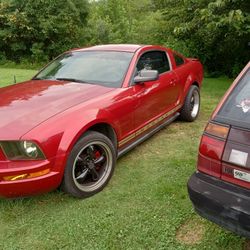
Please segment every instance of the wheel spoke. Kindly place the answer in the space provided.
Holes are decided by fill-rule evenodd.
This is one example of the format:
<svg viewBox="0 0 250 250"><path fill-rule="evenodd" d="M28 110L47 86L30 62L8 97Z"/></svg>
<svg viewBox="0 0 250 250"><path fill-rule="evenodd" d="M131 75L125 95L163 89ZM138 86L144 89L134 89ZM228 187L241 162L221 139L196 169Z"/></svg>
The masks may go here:
<svg viewBox="0 0 250 250"><path fill-rule="evenodd" d="M78 156L77 159L79 162L84 163L85 163L85 161L82 157Z"/></svg>
<svg viewBox="0 0 250 250"><path fill-rule="evenodd" d="M91 159L94 159L95 157L94 151L94 147L95 146L91 145L87 148L87 152Z"/></svg>
<svg viewBox="0 0 250 250"><path fill-rule="evenodd" d="M101 155L99 158L94 161L95 166L97 164L98 164L102 163L105 159L104 155Z"/></svg>
<svg viewBox="0 0 250 250"><path fill-rule="evenodd" d="M77 177L76 176L76 180L84 180L86 177L88 173L89 169L85 168L87 169L84 169L82 173Z"/></svg>
<svg viewBox="0 0 250 250"><path fill-rule="evenodd" d="M95 181L99 180L99 173L95 170L97 169L93 168L91 169L90 170L90 171L93 181Z"/></svg>

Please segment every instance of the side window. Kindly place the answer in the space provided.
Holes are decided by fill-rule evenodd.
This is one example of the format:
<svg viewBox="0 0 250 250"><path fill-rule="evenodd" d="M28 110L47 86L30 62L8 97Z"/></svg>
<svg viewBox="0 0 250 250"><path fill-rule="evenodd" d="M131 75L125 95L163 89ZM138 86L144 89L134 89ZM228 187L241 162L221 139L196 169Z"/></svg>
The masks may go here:
<svg viewBox="0 0 250 250"><path fill-rule="evenodd" d="M151 51L143 54L139 60L136 67L137 67L137 72L138 72L144 69L145 70L158 70L159 74L166 72L170 70L170 67L168 59L165 52L163 51Z"/></svg>
<svg viewBox="0 0 250 250"><path fill-rule="evenodd" d="M174 53L174 57L176 65L176 66L180 66L180 65L184 64L184 59L181 57L175 54Z"/></svg>

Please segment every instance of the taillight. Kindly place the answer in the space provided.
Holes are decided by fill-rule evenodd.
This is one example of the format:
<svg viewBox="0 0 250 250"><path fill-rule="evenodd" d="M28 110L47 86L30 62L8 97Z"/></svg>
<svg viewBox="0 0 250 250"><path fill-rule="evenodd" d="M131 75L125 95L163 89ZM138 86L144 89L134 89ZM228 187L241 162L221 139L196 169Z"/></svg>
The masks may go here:
<svg viewBox="0 0 250 250"><path fill-rule="evenodd" d="M213 123L209 123L206 127L200 143L197 167L199 171L204 172L208 174L216 177L220 177L221 175L221 161L224 150L226 139L228 135L229 129L229 127L218 124Z"/></svg>
<svg viewBox="0 0 250 250"><path fill-rule="evenodd" d="M228 135L229 129L229 127L220 125L219 124L209 123L208 124L206 127L204 132L207 134L212 135L210 136L215 136L219 138L226 139Z"/></svg>
<svg viewBox="0 0 250 250"><path fill-rule="evenodd" d="M201 140L200 146L200 150L199 150L201 154L208 157L216 160L220 160L221 159L224 148L224 146L225 142L208 136L204 134Z"/></svg>

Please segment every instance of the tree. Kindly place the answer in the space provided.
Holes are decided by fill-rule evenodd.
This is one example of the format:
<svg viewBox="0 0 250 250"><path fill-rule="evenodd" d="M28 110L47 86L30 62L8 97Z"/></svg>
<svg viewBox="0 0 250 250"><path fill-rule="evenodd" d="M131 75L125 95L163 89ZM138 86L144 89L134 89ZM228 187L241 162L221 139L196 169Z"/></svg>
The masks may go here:
<svg viewBox="0 0 250 250"><path fill-rule="evenodd" d="M138 1L126 0L99 0L91 4L90 17L88 22L89 32L89 44L112 43L159 43L158 36L155 28L161 20L161 13L157 11L152 11L154 7L151 0L142 0Z"/></svg>
<svg viewBox="0 0 250 250"><path fill-rule="evenodd" d="M27 57L28 58L32 57L34 61L51 59L56 55L70 48L77 46L84 42L83 32L88 12L88 6L87 1L73 0L60 1L60 0L49 1L45 0L11 0L7 1L7 0L0 3L0 25L2 28L0 32L0 47L1 51L5 51L5 58L19 62L21 58Z"/></svg>
<svg viewBox="0 0 250 250"><path fill-rule="evenodd" d="M163 12L165 23L165 32L171 35L165 41L165 43L175 44L175 47L182 47L185 52L190 55L199 57L209 72L213 72L222 73L231 76L236 75L239 71L248 61L250 57L250 49L249 45L250 31L250 2L242 0L216 0L212 1L208 0L156 0L155 3Z"/></svg>

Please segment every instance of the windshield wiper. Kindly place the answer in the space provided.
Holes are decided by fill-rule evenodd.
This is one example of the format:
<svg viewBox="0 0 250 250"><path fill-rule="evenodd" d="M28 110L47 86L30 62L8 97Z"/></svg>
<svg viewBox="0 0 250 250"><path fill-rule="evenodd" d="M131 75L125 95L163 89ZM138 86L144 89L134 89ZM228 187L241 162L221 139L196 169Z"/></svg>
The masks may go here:
<svg viewBox="0 0 250 250"><path fill-rule="evenodd" d="M36 77L32 78L32 80L55 80L53 78L49 77Z"/></svg>
<svg viewBox="0 0 250 250"><path fill-rule="evenodd" d="M69 81L73 82L86 83L85 81L77 79L71 78L56 78L56 80L61 81Z"/></svg>

